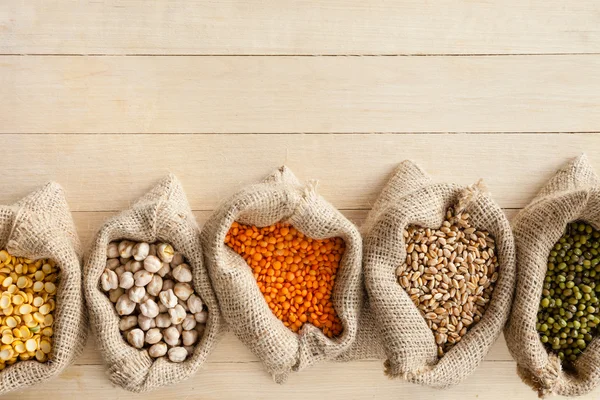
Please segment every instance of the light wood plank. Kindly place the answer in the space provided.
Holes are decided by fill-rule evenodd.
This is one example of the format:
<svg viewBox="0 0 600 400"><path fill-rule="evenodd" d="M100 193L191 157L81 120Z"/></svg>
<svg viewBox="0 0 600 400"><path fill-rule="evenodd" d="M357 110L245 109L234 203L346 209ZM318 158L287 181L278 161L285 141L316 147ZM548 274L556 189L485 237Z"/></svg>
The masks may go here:
<svg viewBox="0 0 600 400"><path fill-rule="evenodd" d="M15 54L30 53L173 54L326 54L521 53L600 52L600 17L595 0L582 0L574 4L568 0L488 1L467 2L456 0L425 2L418 0L388 1L332 0L325 2L282 0L254 1L250 2L242 0L202 1L175 0L150 4L142 0L48 2L43 0L30 1L6 1L0 3L0 30L4 37L0 42L0 52Z"/></svg>
<svg viewBox="0 0 600 400"><path fill-rule="evenodd" d="M233 333L228 332L223 337L208 360L212 363L243 362L255 363L260 360L251 353ZM87 342L83 353L75 362L76 365L103 365L102 356L97 346L96 337L92 334ZM487 361L513 361L512 357L509 352L503 335L501 335L489 352L486 358Z"/></svg>
<svg viewBox="0 0 600 400"><path fill-rule="evenodd" d="M437 57L74 57L0 57L0 84L4 91L0 99L0 132L9 133L305 133L387 132L553 132L600 131L600 55L571 55L567 56Z"/></svg>
<svg viewBox="0 0 600 400"><path fill-rule="evenodd" d="M125 208L171 171L182 181L192 208L196 210L212 210L224 199L243 187L259 181L282 164L288 165L300 180L319 179L319 193L340 209L368 209L399 162L408 158L417 162L430 173L435 181L469 185L483 177L493 196L503 208L519 208L524 206L564 162L586 151L592 163L600 169L600 134L556 135L547 134L483 135L454 134L416 135L170 135L17 135L0 135L3 171L0 204L12 203L48 180L57 180L66 190L69 203L73 211L116 211Z"/></svg>
<svg viewBox="0 0 600 400"><path fill-rule="evenodd" d="M252 399L279 398L304 400L308 398L321 399L434 399L457 400L473 399L484 400L496 400L501 397L515 400L536 399L535 393L518 379L514 362L483 362L473 375L459 385L443 391L388 379L383 375L381 361L364 361L344 364L323 363L290 377L288 383L281 385L274 384L258 363L210 363L188 380L173 386L145 394L133 394L111 386L101 366L76 366L70 368L57 378L33 388L4 397L13 400L39 400L41 392L46 397L54 399L80 399L84 392L86 399L142 399L146 400L171 398L184 399ZM598 390L579 399L586 400L598 399Z"/></svg>
<svg viewBox="0 0 600 400"><path fill-rule="evenodd" d="M86 251L91 246L93 238L107 219L117 214L116 210L115 212L74 212L72 213L76 228L83 247ZM341 210L342 213L351 221L359 227L361 226L365 219L369 210ZM193 212L200 227L202 227L211 214L211 211L195 211ZM505 213L510 220L519 211L515 209L504 209Z"/></svg>
<svg viewBox="0 0 600 400"><path fill-rule="evenodd" d="M115 210L114 212L72 212L73 217L83 249L86 250L90 248L94 238L104 222L109 218L117 214ZM341 210L342 213L350 220L357 225L360 226L367 216L368 210ZM193 211L194 215L200 227L202 227L213 211ZM516 210L505 210L509 217L515 214Z"/></svg>

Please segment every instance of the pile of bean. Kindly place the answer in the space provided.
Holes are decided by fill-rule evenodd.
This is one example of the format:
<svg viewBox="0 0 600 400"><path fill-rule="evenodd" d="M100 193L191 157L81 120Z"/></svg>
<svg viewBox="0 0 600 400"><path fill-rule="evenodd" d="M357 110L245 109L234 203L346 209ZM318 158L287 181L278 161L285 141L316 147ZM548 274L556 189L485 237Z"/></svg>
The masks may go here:
<svg viewBox="0 0 600 400"><path fill-rule="evenodd" d="M53 260L30 260L25 258L12 256L5 250L1 250L0 255L0 320L1 324L0 331L2 344L0 348L0 370L18 361L34 359L40 362L47 362L51 355L53 330L52 326L54 322L53 313L56 306L55 294L57 290L58 270Z"/></svg>
<svg viewBox="0 0 600 400"><path fill-rule="evenodd" d="M560 359L569 362L575 361L594 337L600 323L598 294L600 290L600 284L596 285L596 276L600 277L600 232L585 222L574 222L567 225L566 231L551 251L548 260L547 269L537 319L537 327L541 340L548 349L556 353Z"/></svg>
<svg viewBox="0 0 600 400"><path fill-rule="evenodd" d="M486 231L478 230L470 225L468 213L454 214L454 210L450 208L440 229L433 229L411 226L403 232L405 240L407 256L405 262L397 268L396 273L399 282L424 317L429 327L433 331L438 348L438 356L443 356L454 344L458 343L471 327L481 319L490 301L495 283L498 278L498 261L495 252L495 241Z"/></svg>
<svg viewBox="0 0 600 400"><path fill-rule="evenodd" d="M342 324L335 312L331 299L336 273L345 248L344 241L340 238L317 240L309 238L288 224L281 223L261 228L244 225L234 222L225 238L225 243L237 253L241 255L252 269L258 285L267 303L274 314L292 331L297 332L305 323L309 323L321 329L329 337L338 336L342 330Z"/></svg>
<svg viewBox="0 0 600 400"><path fill-rule="evenodd" d="M191 285L193 278L191 269L181 254L176 252L170 244L164 243L149 244L141 242L137 243L127 240L112 242L107 247L107 264L100 281L101 286L115 306L117 312L121 317L119 327L129 344L138 349L147 348L149 356L157 358L167 355L171 362L182 362L192 353L204 331L208 316L208 312L201 299L194 291Z"/></svg>

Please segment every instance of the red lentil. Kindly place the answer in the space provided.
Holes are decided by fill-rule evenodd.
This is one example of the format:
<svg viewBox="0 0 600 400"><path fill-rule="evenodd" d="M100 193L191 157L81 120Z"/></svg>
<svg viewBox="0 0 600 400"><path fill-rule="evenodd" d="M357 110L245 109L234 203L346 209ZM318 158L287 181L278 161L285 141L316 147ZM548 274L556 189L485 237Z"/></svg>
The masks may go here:
<svg viewBox="0 0 600 400"><path fill-rule="evenodd" d="M225 239L225 243L237 253L241 255L252 269L259 288L273 313L292 331L297 332L305 323L309 323L321 329L329 337L338 336L342 330L341 322L334 309L331 299L332 291L338 267L345 248L344 241L340 238L317 240L307 237L289 224L279 223L262 228L240 224L234 221Z"/></svg>

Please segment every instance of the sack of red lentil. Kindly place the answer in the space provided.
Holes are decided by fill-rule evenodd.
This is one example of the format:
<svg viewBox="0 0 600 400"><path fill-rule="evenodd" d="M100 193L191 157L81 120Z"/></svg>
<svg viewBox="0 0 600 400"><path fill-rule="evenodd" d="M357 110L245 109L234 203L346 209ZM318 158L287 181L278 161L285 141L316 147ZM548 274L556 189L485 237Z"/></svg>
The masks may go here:
<svg viewBox="0 0 600 400"><path fill-rule="evenodd" d="M84 285L93 329L97 337L98 346L108 367L108 374L111 382L131 392L145 392L182 381L197 371L214 348L220 335L222 326L217 301L204 266L199 235L200 231L179 181L171 174L129 208L107 221L99 231L84 267ZM191 271L190 284L208 310L208 318L203 334L184 362L172 362L169 357L152 358L148 349L135 348L126 341L121 331L120 318L115 307L101 286L101 278L109 267L109 263L117 257L107 261L107 250L112 241L125 240L146 243L162 242L170 244L174 250L184 257ZM143 304L134 304L136 312L142 309ZM139 273L147 273L146 262ZM122 278L118 284L124 287ZM149 326L143 328L148 333Z"/></svg>
<svg viewBox="0 0 600 400"><path fill-rule="evenodd" d="M558 355L546 349L538 332L537 319L549 264L549 256L555 245L564 233L569 223L576 221L582 221L600 229L600 181L585 156L581 156L560 169L537 195L528 206L519 212L513 223L517 251L518 269L516 295L511 314L505 330L507 345L518 365L517 370L521 379L539 393L540 397L555 394L565 396L576 396L585 394L597 387L600 382L600 341L596 338L591 338L591 342L579 356L565 368ZM599 257L596 249L596 256L583 254L584 259ZM575 312L582 309L574 307Z"/></svg>
<svg viewBox="0 0 600 400"><path fill-rule="evenodd" d="M509 223L502 210L487 193L481 183L468 187L462 187L452 184L435 184L420 167L406 160L396 170L373 207L363 228L365 233L363 265L368 296L375 316L385 353L385 374L392 378L402 378L414 383L441 388L456 384L472 373L484 358L501 331L509 313L515 283L515 252L513 238Z"/></svg>
<svg viewBox="0 0 600 400"><path fill-rule="evenodd" d="M350 349L357 336L359 312L363 302L361 286L361 260L362 250L361 237L354 225L330 204L317 194L315 184L301 185L289 169L283 166L261 183L245 188L227 200L218 208L205 225L202 232L202 239L207 265L219 302L225 320L237 336L264 364L277 383L284 383L290 372L301 370L321 360L334 360ZM271 309L255 278L259 274L249 267L244 258L227 246L225 242L234 223L257 227L270 227L276 224L284 224L292 228L280 228L284 234L300 233L316 241L334 238L337 247L342 239L345 249L339 261L339 269L334 274L333 292L330 299L342 329L340 334L332 338L325 333L326 325L307 323L306 311L310 318L322 313L315 308L314 313L308 312L310 304L306 304L311 298L301 297L308 284L293 275L279 276L278 261L273 259L272 283L281 282L280 296L288 295L290 300L301 299L295 303L291 302L291 307L297 307L297 313L287 322L282 322L273 312L284 313L290 307L278 311ZM288 291L284 282L297 282ZM288 262L304 265L300 259ZM318 297L329 296L325 289ZM266 249L272 243L265 242Z"/></svg>
<svg viewBox="0 0 600 400"><path fill-rule="evenodd" d="M11 313L3 309L3 315L11 315L2 318L3 325L10 325L8 318L19 325L11 332L2 332L2 341L6 344L9 340L13 342L3 346L0 379L0 394L28 387L58 375L80 355L87 337L87 324L81 282L81 250L74 224L62 189L57 183L50 183L11 206L0 206L0 248L7 250L11 257L7 257L5 250L0 256L0 275L3 279L2 298L11 292L14 306L10 305ZM46 312L52 307L42 308L42 302L56 306L46 315L45 322L36 323L41 311ZM39 347L40 342L50 344L49 349L37 350L35 356L30 355L34 347ZM31 291L34 301L22 293ZM39 282L52 281L44 288ZM25 306L31 314L20 313ZM12 364L4 356L17 360ZM8 264L15 267L10 274ZM18 273L21 279L16 279L13 273ZM24 265L29 267L28 274L24 270ZM7 286L6 280L15 281ZM12 346L11 351L4 348ZM39 329L44 324L47 328ZM14 332L18 327L21 332Z"/></svg>

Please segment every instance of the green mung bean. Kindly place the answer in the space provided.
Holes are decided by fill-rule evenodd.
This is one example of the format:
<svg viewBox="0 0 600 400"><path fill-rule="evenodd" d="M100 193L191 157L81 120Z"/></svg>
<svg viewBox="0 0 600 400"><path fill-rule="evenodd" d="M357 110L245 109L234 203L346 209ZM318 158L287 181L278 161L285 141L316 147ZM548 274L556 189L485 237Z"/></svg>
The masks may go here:
<svg viewBox="0 0 600 400"><path fill-rule="evenodd" d="M537 317L537 329L546 348L558 355L561 360L572 362L582 353L596 334L600 320L599 309L600 283L596 284L596 276L600 277L600 232L588 223L580 221L568 224L565 233L550 251L545 279Z"/></svg>

